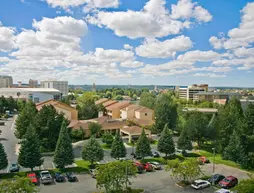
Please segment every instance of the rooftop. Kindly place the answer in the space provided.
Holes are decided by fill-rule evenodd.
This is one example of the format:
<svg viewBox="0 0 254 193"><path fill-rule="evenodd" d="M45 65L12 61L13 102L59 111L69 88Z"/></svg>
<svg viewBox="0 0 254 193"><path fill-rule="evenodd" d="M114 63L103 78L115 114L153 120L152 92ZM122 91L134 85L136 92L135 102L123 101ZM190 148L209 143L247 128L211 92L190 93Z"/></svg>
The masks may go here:
<svg viewBox="0 0 254 193"><path fill-rule="evenodd" d="M225 96L223 95L234 96L240 96L241 94L240 93L236 93L222 92L198 92L200 93L196 93L196 95L222 95Z"/></svg>
<svg viewBox="0 0 254 193"><path fill-rule="evenodd" d="M123 111L127 111L134 110L140 108L140 106L133 104L130 105L121 109Z"/></svg>
<svg viewBox="0 0 254 193"><path fill-rule="evenodd" d="M63 103L59 101L56 101L52 99L45 101L37 104L36 107L38 111L40 111L44 105L51 105L65 109L71 109L76 110L76 109L67 104Z"/></svg>
<svg viewBox="0 0 254 193"><path fill-rule="evenodd" d="M117 101L111 100L104 102L103 105L104 107L108 107L108 106L113 104L116 103L117 103Z"/></svg>
<svg viewBox="0 0 254 193"><path fill-rule="evenodd" d="M107 102L108 101L110 100L107 98L102 98L96 101L95 102L96 105Z"/></svg>
<svg viewBox="0 0 254 193"><path fill-rule="evenodd" d="M115 103L111 105L110 105L107 107L106 108L107 110L120 109L121 109L130 105L130 103L128 102L119 102Z"/></svg>
<svg viewBox="0 0 254 193"><path fill-rule="evenodd" d="M184 108L183 111L195 111L207 113L214 113L218 112L218 109L214 108Z"/></svg>
<svg viewBox="0 0 254 193"><path fill-rule="evenodd" d="M152 112L153 110L146 107L139 107L141 108L134 110L137 112L150 112L148 111Z"/></svg>
<svg viewBox="0 0 254 193"><path fill-rule="evenodd" d="M142 133L143 129L141 127L137 126L132 126L128 127L129 126L121 128L121 132L127 133L128 134L133 135L137 134L135 135L140 135ZM148 134L152 133L150 131L145 129L145 133Z"/></svg>
<svg viewBox="0 0 254 193"><path fill-rule="evenodd" d="M60 91L56 89L50 88L0 88L0 92L59 92L60 94Z"/></svg>

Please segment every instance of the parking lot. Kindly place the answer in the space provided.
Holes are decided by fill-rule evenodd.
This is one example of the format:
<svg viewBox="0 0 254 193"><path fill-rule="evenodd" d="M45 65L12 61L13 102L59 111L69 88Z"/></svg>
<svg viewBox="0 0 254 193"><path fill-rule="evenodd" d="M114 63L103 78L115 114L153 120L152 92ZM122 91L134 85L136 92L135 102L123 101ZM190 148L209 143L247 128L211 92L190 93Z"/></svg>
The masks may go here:
<svg viewBox="0 0 254 193"><path fill-rule="evenodd" d="M171 178L168 172L162 170L148 173L139 174L135 177L131 179L132 187L137 188L144 188L147 193L184 193L184 192L188 193L192 193L196 192L201 193L213 193L215 188L211 187L201 190L195 190L190 187L185 188L181 188L175 185L176 181ZM97 191L96 186L96 180L91 177L91 176L87 174L77 175L78 179L78 182L70 182L58 183L51 185L40 185L40 193L52 193L50 192L59 193L93 193Z"/></svg>

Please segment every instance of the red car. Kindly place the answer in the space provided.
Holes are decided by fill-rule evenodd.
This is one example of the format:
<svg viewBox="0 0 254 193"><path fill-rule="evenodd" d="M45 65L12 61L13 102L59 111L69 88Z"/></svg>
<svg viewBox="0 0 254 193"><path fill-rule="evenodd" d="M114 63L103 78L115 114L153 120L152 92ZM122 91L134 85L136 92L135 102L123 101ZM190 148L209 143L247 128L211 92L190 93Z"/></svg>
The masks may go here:
<svg viewBox="0 0 254 193"><path fill-rule="evenodd" d="M31 181L33 184L37 185L38 184L38 180L36 174L34 173L31 173L27 174L27 176Z"/></svg>
<svg viewBox="0 0 254 193"><path fill-rule="evenodd" d="M138 172L139 173L143 173L144 169L145 171L144 165L137 161L135 161L134 164L137 168Z"/></svg>
<svg viewBox="0 0 254 193"><path fill-rule="evenodd" d="M145 170L148 172L154 171L153 170L153 166L149 163L143 163L145 164L141 164L143 165Z"/></svg>
<svg viewBox="0 0 254 193"><path fill-rule="evenodd" d="M223 188L231 188L238 184L238 179L236 177L232 176L229 176L225 178L219 182L219 186Z"/></svg>
<svg viewBox="0 0 254 193"><path fill-rule="evenodd" d="M210 162L209 159L204 156L202 156L198 158L198 161L202 163L202 164L206 163L209 163Z"/></svg>

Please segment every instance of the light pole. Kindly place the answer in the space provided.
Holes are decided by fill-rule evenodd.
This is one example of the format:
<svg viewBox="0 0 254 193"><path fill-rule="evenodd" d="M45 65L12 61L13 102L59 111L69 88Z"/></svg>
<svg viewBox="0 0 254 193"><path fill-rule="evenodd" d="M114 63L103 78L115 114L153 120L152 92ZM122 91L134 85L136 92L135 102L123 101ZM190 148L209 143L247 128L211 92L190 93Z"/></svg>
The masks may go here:
<svg viewBox="0 0 254 193"><path fill-rule="evenodd" d="M213 175L215 171L215 148L212 148L213 152Z"/></svg>

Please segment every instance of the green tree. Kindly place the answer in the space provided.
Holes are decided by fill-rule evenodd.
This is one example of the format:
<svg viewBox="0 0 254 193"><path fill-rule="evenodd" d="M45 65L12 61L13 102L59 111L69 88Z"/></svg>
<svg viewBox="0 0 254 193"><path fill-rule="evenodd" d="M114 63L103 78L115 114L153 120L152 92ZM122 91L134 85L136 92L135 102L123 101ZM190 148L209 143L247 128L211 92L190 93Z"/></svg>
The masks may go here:
<svg viewBox="0 0 254 193"><path fill-rule="evenodd" d="M8 110L13 111L15 110L13 109L17 109L17 103L13 98L11 95L7 100L8 108Z"/></svg>
<svg viewBox="0 0 254 193"><path fill-rule="evenodd" d="M74 142L82 140L84 140L85 134L85 130L81 127L78 129L72 129L71 133L71 137Z"/></svg>
<svg viewBox="0 0 254 193"><path fill-rule="evenodd" d="M116 193L124 192L124 191L128 185L132 185L128 177L135 176L136 170L137 170L133 163L126 161L125 162L117 161L115 162L111 162L104 165L101 165L98 167L96 175L97 187L101 189L105 189L105 192Z"/></svg>
<svg viewBox="0 0 254 193"><path fill-rule="evenodd" d="M20 113L16 121L16 126L15 135L18 139L22 139L23 137L26 133L27 129L32 122L37 113L37 110L35 104L31 101L29 101L25 106L23 110Z"/></svg>
<svg viewBox="0 0 254 193"><path fill-rule="evenodd" d="M2 170L6 168L7 168L8 164L7 156L5 150L4 151L4 147L0 142L0 170Z"/></svg>
<svg viewBox="0 0 254 193"><path fill-rule="evenodd" d="M192 148L192 144L190 136L187 130L188 129L183 129L177 142L177 146L178 148L183 150L183 155L185 151L186 150L192 150L193 146Z"/></svg>
<svg viewBox="0 0 254 193"><path fill-rule="evenodd" d="M83 160L87 160L91 162L92 165L95 162L101 161L103 159L104 155L104 154L103 150L100 145L94 137L95 136L91 136L91 137L88 141L83 147L82 152L82 158Z"/></svg>
<svg viewBox="0 0 254 193"><path fill-rule="evenodd" d="M151 109L154 109L155 105L155 101L156 97L154 94L147 92L143 92L140 97L140 102L138 103L142 106L147 107Z"/></svg>
<svg viewBox="0 0 254 193"><path fill-rule="evenodd" d="M94 103L97 97L94 92L85 92L83 95L77 98L78 103L77 107L79 119L83 119L85 120L94 118L98 117L98 111L97 107Z"/></svg>
<svg viewBox="0 0 254 193"><path fill-rule="evenodd" d="M177 118L177 106L173 100L171 95L167 93L165 94L161 94L157 97L155 105L155 109L156 125L157 131L161 132L166 124L168 124L168 127L174 130L176 126Z"/></svg>
<svg viewBox="0 0 254 193"><path fill-rule="evenodd" d="M19 165L20 165L26 168L30 168L32 172L33 170L33 168L37 166L41 166L43 162L42 156L40 152L40 148L39 141L38 137L33 127L30 125L28 128L26 133L24 137L21 142L21 145L18 160Z"/></svg>
<svg viewBox="0 0 254 193"><path fill-rule="evenodd" d="M151 153L151 149L149 139L147 137L145 133L145 130L143 129L142 133L137 142L136 153L137 155L142 157L142 161L143 160L145 156L149 156Z"/></svg>
<svg viewBox="0 0 254 193"><path fill-rule="evenodd" d="M234 188L235 191L241 193L253 193L254 191L254 179L253 177L250 179L241 180L239 184Z"/></svg>
<svg viewBox="0 0 254 193"><path fill-rule="evenodd" d="M57 143L56 149L54 153L54 162L59 168L63 168L68 165L70 165L74 162L74 158L72 146L71 139L67 130L66 122L64 121L63 121L59 137Z"/></svg>
<svg viewBox="0 0 254 193"><path fill-rule="evenodd" d="M107 146L110 147L111 147L114 140L114 139L113 135L109 132L107 132L103 135L102 140L104 144L105 142Z"/></svg>
<svg viewBox="0 0 254 193"><path fill-rule="evenodd" d="M99 123L93 122L92 122L88 124L88 129L89 127L90 133L91 135L98 136L100 133L102 127Z"/></svg>
<svg viewBox="0 0 254 193"><path fill-rule="evenodd" d="M120 132L117 132L113 142L112 145L111 153L111 157L118 159L126 156L126 149L123 143L122 139L120 135Z"/></svg>
<svg viewBox="0 0 254 193"><path fill-rule="evenodd" d="M157 148L159 152L164 153L166 154L166 158L169 154L173 154L175 151L175 147L173 139L170 131L167 125L167 123L164 127L163 132L162 130L161 136L158 142Z"/></svg>
<svg viewBox="0 0 254 193"><path fill-rule="evenodd" d="M186 159L183 161L181 161L178 159L168 161L166 168L166 171L169 171L172 177L176 178L177 180L186 182L186 181L195 179L196 178L202 174L202 171L198 162L196 159L192 158L193 159Z"/></svg>
<svg viewBox="0 0 254 193"><path fill-rule="evenodd" d="M3 113L5 113L5 111L8 107L8 103L4 96L1 96L0 99L0 114Z"/></svg>
<svg viewBox="0 0 254 193"><path fill-rule="evenodd" d="M4 180L0 182L0 193L34 193L39 192L39 189L33 184L29 178L27 178L15 176L13 180Z"/></svg>

